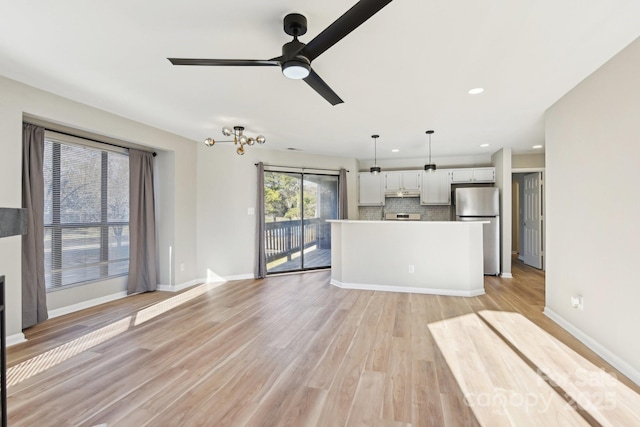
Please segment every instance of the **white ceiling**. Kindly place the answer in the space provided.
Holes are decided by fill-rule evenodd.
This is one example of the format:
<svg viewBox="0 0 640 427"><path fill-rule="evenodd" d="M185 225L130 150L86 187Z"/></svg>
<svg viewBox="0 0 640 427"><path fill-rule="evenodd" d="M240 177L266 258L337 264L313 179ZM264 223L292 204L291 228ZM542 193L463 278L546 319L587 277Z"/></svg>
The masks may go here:
<svg viewBox="0 0 640 427"><path fill-rule="evenodd" d="M220 139L222 126L244 125L249 136L265 134L269 149L299 148L307 152L369 159L374 156L370 134L379 133L378 158L424 157L427 150L426 129L435 129L432 141L433 156L483 155L511 146L515 153L533 152L533 144L544 144L543 111L640 35L640 0L395 0L313 62L313 68L346 103L332 106L303 82L286 79L277 67L192 67L171 65L166 57L266 59L281 55L281 46L292 39L282 30L282 18L293 11L306 15L310 30L300 40L306 43L356 3L336 0L233 0L113 0L100 2L80 0L30 1L0 0L0 75L199 141L209 136ZM471 97L467 90L482 86L486 92Z"/></svg>

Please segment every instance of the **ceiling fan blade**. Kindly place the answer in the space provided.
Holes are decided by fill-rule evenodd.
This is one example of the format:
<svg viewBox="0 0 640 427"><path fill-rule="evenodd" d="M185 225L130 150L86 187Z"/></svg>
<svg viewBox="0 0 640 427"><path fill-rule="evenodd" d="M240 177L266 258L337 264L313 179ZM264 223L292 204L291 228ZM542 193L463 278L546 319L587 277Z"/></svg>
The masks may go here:
<svg viewBox="0 0 640 427"><path fill-rule="evenodd" d="M312 68L309 75L304 80L308 85L312 87L315 91L323 97L334 106L344 102L322 79Z"/></svg>
<svg viewBox="0 0 640 427"><path fill-rule="evenodd" d="M184 65L207 66L280 66L280 61L276 59L266 60L229 59L201 59L179 58L166 58L174 65Z"/></svg>
<svg viewBox="0 0 640 427"><path fill-rule="evenodd" d="M317 57L339 41L375 14L393 0L361 0L308 43L302 50L307 58L312 61Z"/></svg>

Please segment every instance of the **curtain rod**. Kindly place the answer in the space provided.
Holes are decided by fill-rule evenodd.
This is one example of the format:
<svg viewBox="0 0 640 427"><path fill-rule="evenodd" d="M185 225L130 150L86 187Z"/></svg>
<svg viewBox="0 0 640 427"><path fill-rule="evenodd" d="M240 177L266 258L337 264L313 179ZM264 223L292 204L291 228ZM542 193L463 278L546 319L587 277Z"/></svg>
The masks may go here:
<svg viewBox="0 0 640 427"><path fill-rule="evenodd" d="M326 171L339 172L339 168L338 170L334 169L321 168L311 167L306 167L290 166L280 165L264 164L265 167L277 167L286 168L306 170L321 170ZM259 163L256 163L253 165L258 166ZM347 173L351 171L345 169Z"/></svg>
<svg viewBox="0 0 640 427"><path fill-rule="evenodd" d="M76 135L69 133L53 129L50 129L45 127L45 130L77 138L85 139L94 142L101 144L109 145L112 146L129 150L131 148L119 145L98 140L83 136ZM153 157L154 157L158 156L157 155L156 151L152 152ZM141 151L145 151L147 150L143 150Z"/></svg>

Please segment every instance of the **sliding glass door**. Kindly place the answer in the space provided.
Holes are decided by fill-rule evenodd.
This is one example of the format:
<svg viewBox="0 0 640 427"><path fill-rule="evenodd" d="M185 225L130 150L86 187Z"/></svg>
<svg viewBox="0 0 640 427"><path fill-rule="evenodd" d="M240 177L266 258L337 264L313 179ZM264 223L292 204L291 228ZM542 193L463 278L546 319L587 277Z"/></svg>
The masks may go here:
<svg viewBox="0 0 640 427"><path fill-rule="evenodd" d="M338 212L338 176L301 173L264 171L265 212L265 244L267 259L267 273L288 272L330 267L331 256L331 242L330 223L326 223L326 219L336 219Z"/></svg>

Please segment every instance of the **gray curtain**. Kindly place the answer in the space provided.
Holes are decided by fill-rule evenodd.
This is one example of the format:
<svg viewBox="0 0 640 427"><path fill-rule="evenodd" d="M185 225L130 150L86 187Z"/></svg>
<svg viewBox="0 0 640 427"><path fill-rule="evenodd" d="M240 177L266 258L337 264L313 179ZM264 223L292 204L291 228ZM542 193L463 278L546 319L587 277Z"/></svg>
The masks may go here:
<svg viewBox="0 0 640 427"><path fill-rule="evenodd" d="M28 217L28 229L27 234L22 236L22 329L28 328L47 319L48 315L46 303L46 289L44 269L44 179L43 172L44 138L45 129L31 124L23 123L23 149L22 194L22 207L27 209Z"/></svg>
<svg viewBox="0 0 640 427"><path fill-rule="evenodd" d="M256 215L257 226L256 227L256 235L257 259L255 271L255 278L264 278L267 273L267 266L265 244L264 238L265 232L265 220L264 211L265 207L264 188L264 165L262 161L257 164L257 192Z"/></svg>
<svg viewBox="0 0 640 427"><path fill-rule="evenodd" d="M348 210L347 187L347 173L346 169L340 169L339 173L338 206L338 219L348 219Z"/></svg>
<svg viewBox="0 0 640 427"><path fill-rule="evenodd" d="M130 257L127 294L151 291L155 291L157 287L156 252L155 219L153 175L153 154L145 151L130 149L129 154L130 186L130 216L129 221L130 243Z"/></svg>

